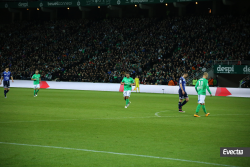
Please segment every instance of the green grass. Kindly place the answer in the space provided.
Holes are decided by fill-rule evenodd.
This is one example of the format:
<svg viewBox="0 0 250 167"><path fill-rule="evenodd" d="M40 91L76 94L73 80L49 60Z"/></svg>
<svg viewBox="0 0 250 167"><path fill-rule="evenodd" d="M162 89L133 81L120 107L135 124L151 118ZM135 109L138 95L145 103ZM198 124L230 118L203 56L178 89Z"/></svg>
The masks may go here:
<svg viewBox="0 0 250 167"><path fill-rule="evenodd" d="M113 92L82 91L64 90L40 90L38 97L34 98L32 89L26 89L12 88L6 99L1 96L0 105L0 142L27 144L27 145L18 145L0 143L0 166L45 167L51 166L56 167L68 166L91 167L175 167L179 166L186 167L210 167L216 165L176 160L113 154L107 152L111 152L144 155L220 164L250 167L250 157L220 157L220 147L250 147L250 127L249 98L219 97L206 97L206 107L211 116L205 117L201 108L200 112L201 118L194 118L193 115L197 105L197 96L190 96L190 101L183 108L187 113L178 113L178 95L132 93L131 98L132 104L125 110L125 103L121 93ZM106 152L91 152L80 150L32 146L28 145L37 145L94 150ZM158 112L160 117L154 116Z"/></svg>

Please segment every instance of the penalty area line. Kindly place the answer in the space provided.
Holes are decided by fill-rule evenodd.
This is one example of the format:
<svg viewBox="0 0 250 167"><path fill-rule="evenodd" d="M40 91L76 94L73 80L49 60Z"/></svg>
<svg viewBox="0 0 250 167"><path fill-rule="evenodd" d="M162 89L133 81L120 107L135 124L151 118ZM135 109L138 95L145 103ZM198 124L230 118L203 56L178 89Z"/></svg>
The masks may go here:
<svg viewBox="0 0 250 167"><path fill-rule="evenodd" d="M14 143L4 142L0 142L0 144L11 145L23 146L36 147L45 148L62 149L67 150L82 151L86 152L101 153L117 155L132 156L137 157L150 158L159 159L168 160L177 161L193 163L203 164L210 165L218 166L231 167L238 167L236 166L235 166L223 164L212 163L200 161L189 160L173 158L163 157L154 156L146 155L135 154L125 153L114 152L106 151L93 150L85 149L74 148L64 147L50 146L38 145L28 144Z"/></svg>

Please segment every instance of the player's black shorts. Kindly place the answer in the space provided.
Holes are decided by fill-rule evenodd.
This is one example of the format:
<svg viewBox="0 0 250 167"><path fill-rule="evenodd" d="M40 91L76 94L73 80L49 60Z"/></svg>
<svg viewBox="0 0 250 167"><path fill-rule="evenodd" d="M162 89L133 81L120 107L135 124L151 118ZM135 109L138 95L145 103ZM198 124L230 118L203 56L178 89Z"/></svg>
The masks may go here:
<svg viewBox="0 0 250 167"><path fill-rule="evenodd" d="M10 86L10 82L8 81L3 81L3 87L5 88L9 88Z"/></svg>
<svg viewBox="0 0 250 167"><path fill-rule="evenodd" d="M184 96L181 89L179 89L179 99L189 98L188 97L188 93L187 95L186 90Z"/></svg>

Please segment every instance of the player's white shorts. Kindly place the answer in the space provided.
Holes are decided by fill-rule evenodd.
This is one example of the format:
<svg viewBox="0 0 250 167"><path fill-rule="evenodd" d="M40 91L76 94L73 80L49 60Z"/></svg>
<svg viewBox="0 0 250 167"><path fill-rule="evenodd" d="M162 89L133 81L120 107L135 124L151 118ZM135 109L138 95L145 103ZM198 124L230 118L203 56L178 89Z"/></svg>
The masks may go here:
<svg viewBox="0 0 250 167"><path fill-rule="evenodd" d="M198 103L205 103L205 101L206 95L198 95Z"/></svg>
<svg viewBox="0 0 250 167"><path fill-rule="evenodd" d="M34 85L34 89L39 89L40 88L40 84L36 84L38 85Z"/></svg>
<svg viewBox="0 0 250 167"><path fill-rule="evenodd" d="M130 97L131 91L130 90L128 91L123 91L123 96L125 97L126 96Z"/></svg>

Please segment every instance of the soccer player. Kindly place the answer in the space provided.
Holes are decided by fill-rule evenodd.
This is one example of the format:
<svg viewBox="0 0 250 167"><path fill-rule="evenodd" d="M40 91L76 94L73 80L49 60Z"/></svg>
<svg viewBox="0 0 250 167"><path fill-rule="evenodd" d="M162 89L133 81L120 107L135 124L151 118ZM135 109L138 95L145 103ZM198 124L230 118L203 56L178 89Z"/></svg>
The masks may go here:
<svg viewBox="0 0 250 167"><path fill-rule="evenodd" d="M198 94L198 105L196 110L196 114L195 112L194 117L201 117L198 115L198 111L199 112L201 105L206 117L209 116L210 113L207 113L205 106L205 99L206 95L206 91L207 89L210 94L211 97L212 95L212 94L209 88L208 82L207 77L208 79L208 74L209 73L205 72L204 71L203 78L199 79L196 84L195 87L195 89Z"/></svg>
<svg viewBox="0 0 250 167"><path fill-rule="evenodd" d="M129 102L129 98L131 93L132 87L134 84L135 86L134 80L131 78L129 73L127 71L126 76L127 77L124 77L121 83L121 84L125 86L124 87L123 96L124 96L126 100L126 104L125 108L127 108L131 102Z"/></svg>
<svg viewBox="0 0 250 167"><path fill-rule="evenodd" d="M139 82L139 78L140 77L136 76L135 81L135 86L134 91L135 89L137 94L137 88L140 94Z"/></svg>
<svg viewBox="0 0 250 167"><path fill-rule="evenodd" d="M184 106L189 100L188 95L185 90L186 82L185 78L188 76L188 73L185 72L181 78L180 76L179 83L179 101L178 105L179 109L179 112L183 113L186 112L182 110L182 106ZM183 99L185 99L184 103L183 100Z"/></svg>
<svg viewBox="0 0 250 167"><path fill-rule="evenodd" d="M14 82L11 72L10 72L8 67L7 67L4 72L3 72L1 76L1 80L0 85L1 85L3 79L4 94L5 98L7 98L7 95L5 95L9 92L10 88L10 84L9 81L11 77L12 82Z"/></svg>
<svg viewBox="0 0 250 167"><path fill-rule="evenodd" d="M34 83L34 97L36 97L38 92L39 92L41 79L40 74L38 74L39 72L40 71L36 70L34 75L32 76L31 80L35 81L34 82L33 85Z"/></svg>

